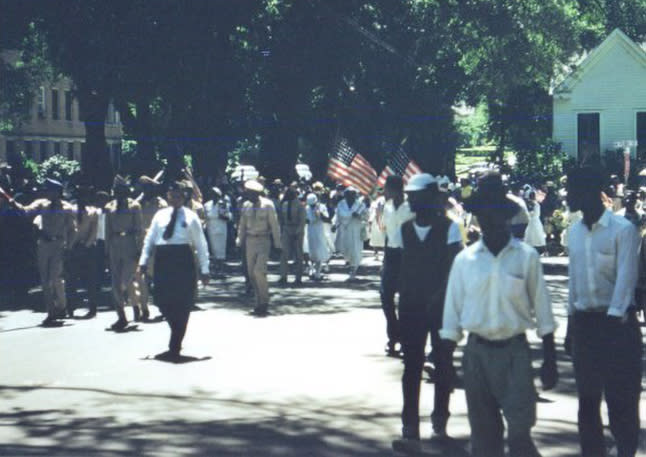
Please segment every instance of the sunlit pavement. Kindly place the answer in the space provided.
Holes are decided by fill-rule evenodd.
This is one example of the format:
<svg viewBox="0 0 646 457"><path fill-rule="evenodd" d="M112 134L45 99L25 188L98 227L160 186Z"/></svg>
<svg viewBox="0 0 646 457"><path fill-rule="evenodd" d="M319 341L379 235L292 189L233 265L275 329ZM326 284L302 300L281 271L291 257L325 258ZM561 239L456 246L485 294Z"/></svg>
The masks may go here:
<svg viewBox="0 0 646 457"><path fill-rule="evenodd" d="M241 278L214 281L200 291L200 311L193 312L184 344L185 363L171 364L149 358L167 348L168 328L165 322L139 324L135 331L120 334L104 331L115 319L115 313L105 309L93 320L69 319L63 328L39 328L44 315L30 310L2 311L0 319L0 401L0 455L85 456L155 455L166 456L392 456L391 440L400 434L401 360L384 357L385 327L378 296L378 264L368 252L357 282L347 283L341 260L334 260L328 280L320 284L305 280L304 288L276 288L276 265L271 265L272 313L268 318L252 318ZM561 381L556 391L539 392L538 421L533 434L543 456L573 456L578 454L576 427L577 404L570 360L564 356L561 345L565 330L565 301L567 297L566 258L544 259L555 310L561 325L558 334ZM430 420L422 421L426 455L465 455L469 434L463 390L457 389L452 398L448 431L457 441L448 449L430 440ZM422 412L426 417L431 411L433 384L422 383ZM541 352L536 336L531 334L537 369ZM646 402L642 402L642 417L646 412Z"/></svg>

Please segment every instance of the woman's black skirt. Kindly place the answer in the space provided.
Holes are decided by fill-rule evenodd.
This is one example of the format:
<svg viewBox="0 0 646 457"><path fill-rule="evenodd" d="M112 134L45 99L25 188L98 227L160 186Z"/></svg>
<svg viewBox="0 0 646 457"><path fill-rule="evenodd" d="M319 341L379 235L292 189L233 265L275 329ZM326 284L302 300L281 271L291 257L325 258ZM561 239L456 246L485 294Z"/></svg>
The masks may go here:
<svg viewBox="0 0 646 457"><path fill-rule="evenodd" d="M169 307L175 308L184 307L191 308L194 304L197 282L195 264L193 252L190 246L186 244L180 245L158 245L155 249L154 274L153 278L154 282L153 296L155 303L163 313Z"/></svg>

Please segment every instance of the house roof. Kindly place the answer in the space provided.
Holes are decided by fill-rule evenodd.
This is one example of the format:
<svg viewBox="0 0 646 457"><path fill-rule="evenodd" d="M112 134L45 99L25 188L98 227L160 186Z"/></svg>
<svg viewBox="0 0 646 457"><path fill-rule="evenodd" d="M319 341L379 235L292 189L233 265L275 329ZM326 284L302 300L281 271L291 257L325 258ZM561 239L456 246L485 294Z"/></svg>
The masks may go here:
<svg viewBox="0 0 646 457"><path fill-rule="evenodd" d="M592 68L611 50L618 45L623 46L634 59L639 62L646 68L646 52L643 48L628 37L627 35L617 28L599 45L586 55L575 68L560 83L556 84L552 91L553 95L566 94L571 93L573 89L583 78L586 73Z"/></svg>

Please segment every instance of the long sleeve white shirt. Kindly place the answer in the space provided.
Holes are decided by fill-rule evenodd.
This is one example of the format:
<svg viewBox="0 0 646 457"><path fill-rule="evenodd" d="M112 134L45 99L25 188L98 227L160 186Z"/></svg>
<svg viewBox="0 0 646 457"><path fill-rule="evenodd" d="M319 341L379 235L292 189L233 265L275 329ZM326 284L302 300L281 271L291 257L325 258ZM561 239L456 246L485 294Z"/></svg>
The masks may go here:
<svg viewBox="0 0 646 457"><path fill-rule="evenodd" d="M576 311L605 311L611 316L623 317L628 307L633 304L633 298L638 276L638 263L641 241L638 231L632 223L623 217L613 214L610 210L606 210L598 221L590 229L580 220L571 227L568 236L569 262L569 290L568 313L572 314Z"/></svg>
<svg viewBox="0 0 646 457"><path fill-rule="evenodd" d="M172 237L166 239L162 238L166 228L169 224L172 216L173 208L169 207L159 210L154 216L149 229L144 240L143 248L139 261L139 265L143 266L147 265L148 259L152 254L154 246L165 245L176 245L187 244L193 247L197 252L201 273L204 274L209 274L209 258L207 241L201 226L201 222L196 213L185 207L179 208L174 230Z"/></svg>
<svg viewBox="0 0 646 457"><path fill-rule="evenodd" d="M386 246L390 248L403 248L403 243L401 233L401 226L406 222L414 218L415 218L415 213L411 211L408 201L403 201L396 209L392 199L385 202L382 219L386 233Z"/></svg>
<svg viewBox="0 0 646 457"><path fill-rule="evenodd" d="M449 277L443 315L443 326L440 332L442 338L458 342L462 339L464 330L490 340L503 340L536 328L539 338L555 331L556 325L538 254L535 249L517 239L512 238L505 248L495 257L481 240L462 251L455 257Z"/></svg>

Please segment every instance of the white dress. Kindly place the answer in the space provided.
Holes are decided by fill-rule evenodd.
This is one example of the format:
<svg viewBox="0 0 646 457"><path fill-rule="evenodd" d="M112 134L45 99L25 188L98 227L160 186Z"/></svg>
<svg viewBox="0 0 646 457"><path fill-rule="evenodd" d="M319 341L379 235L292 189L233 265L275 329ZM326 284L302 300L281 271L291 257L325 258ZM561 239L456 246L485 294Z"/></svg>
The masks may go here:
<svg viewBox="0 0 646 457"><path fill-rule="evenodd" d="M529 221L525 231L524 241L528 244L534 247L542 247L546 245L546 235L540 217L541 212L539 203L534 201L534 206L532 210L529 211Z"/></svg>
<svg viewBox="0 0 646 457"><path fill-rule="evenodd" d="M337 248L349 263L352 268L357 268L361 262L363 246L363 240L361 236L361 232L363 221L362 217L355 217L351 214L356 213L362 216L366 210L365 206L358 198L350 208L345 198L338 203L336 215L337 231Z"/></svg>
<svg viewBox="0 0 646 457"><path fill-rule="evenodd" d="M230 221L231 217L231 211L229 206L225 200L221 200L216 203L212 200L204 205L206 220L206 224L211 252L212 256L218 260L224 260L226 257L227 233L227 221L219 216L227 217Z"/></svg>
<svg viewBox="0 0 646 457"><path fill-rule="evenodd" d="M385 233L382 222L383 211L385 204L385 197L381 196L374 201L371 205L369 218L370 228L370 246L374 248L383 248L385 245Z"/></svg>
<svg viewBox="0 0 646 457"><path fill-rule="evenodd" d="M306 238L308 241L310 259L314 262L326 262L329 260L330 254L324 228L324 224L321 217L327 217L327 207L323 204L318 203L313 206L308 205L306 208L307 228L307 234ZM318 210L319 214L316 214L316 210Z"/></svg>

